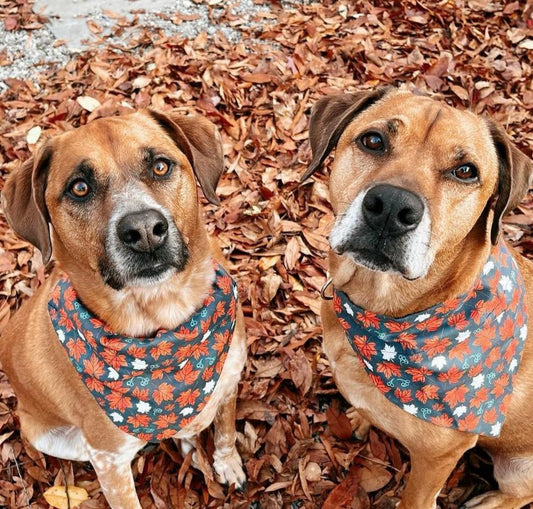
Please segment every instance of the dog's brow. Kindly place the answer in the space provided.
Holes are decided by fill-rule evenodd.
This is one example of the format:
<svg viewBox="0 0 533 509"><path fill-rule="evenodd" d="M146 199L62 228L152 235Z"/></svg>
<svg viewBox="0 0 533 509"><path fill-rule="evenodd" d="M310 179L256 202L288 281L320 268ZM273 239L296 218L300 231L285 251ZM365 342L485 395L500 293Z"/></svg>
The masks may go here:
<svg viewBox="0 0 533 509"><path fill-rule="evenodd" d="M436 124L441 114L442 110L440 107L436 115L429 125L425 135L423 141L426 142L432 129Z"/></svg>
<svg viewBox="0 0 533 509"><path fill-rule="evenodd" d="M466 150L461 148L457 148L456 151L454 158L456 161L460 161L466 159L468 154Z"/></svg>
<svg viewBox="0 0 533 509"><path fill-rule="evenodd" d="M402 122L400 119L394 118L386 121L386 127L389 132L389 133L393 135L397 133L399 126Z"/></svg>

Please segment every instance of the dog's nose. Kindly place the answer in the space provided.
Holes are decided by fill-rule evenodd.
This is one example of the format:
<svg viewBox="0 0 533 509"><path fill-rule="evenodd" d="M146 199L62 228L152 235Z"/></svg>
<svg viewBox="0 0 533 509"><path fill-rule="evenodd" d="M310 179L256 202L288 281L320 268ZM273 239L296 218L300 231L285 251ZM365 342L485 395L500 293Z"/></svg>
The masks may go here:
<svg viewBox="0 0 533 509"><path fill-rule="evenodd" d="M164 216L159 211L152 209L140 211L128 214L121 218L117 226L117 234L122 243L134 251L144 253L153 252L165 244L167 239L168 223Z"/></svg>
<svg viewBox="0 0 533 509"><path fill-rule="evenodd" d="M379 184L370 189L365 196L362 203L363 216L368 225L375 230L380 232L380 234L394 237L404 234L416 228L422 219L424 212L424 204L420 198L415 194L405 189L387 184Z"/></svg>

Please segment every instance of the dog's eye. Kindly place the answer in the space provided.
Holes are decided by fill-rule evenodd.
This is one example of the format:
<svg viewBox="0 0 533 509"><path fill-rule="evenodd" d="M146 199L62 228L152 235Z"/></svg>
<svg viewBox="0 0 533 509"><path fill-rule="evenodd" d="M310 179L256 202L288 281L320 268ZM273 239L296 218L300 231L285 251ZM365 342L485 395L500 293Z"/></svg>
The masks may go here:
<svg viewBox="0 0 533 509"><path fill-rule="evenodd" d="M153 175L157 178L165 177L169 175L173 166L170 162L163 159L159 159L154 161L152 169Z"/></svg>
<svg viewBox="0 0 533 509"><path fill-rule="evenodd" d="M452 175L457 179L463 182L475 182L478 178L478 171L476 167L472 164L468 163L469 164L464 164L456 168L451 171Z"/></svg>
<svg viewBox="0 0 533 509"><path fill-rule="evenodd" d="M81 179L77 179L70 184L69 191L72 196L76 198L86 198L90 191L90 188L88 184L85 180Z"/></svg>
<svg viewBox="0 0 533 509"><path fill-rule="evenodd" d="M360 145L368 151L373 152L380 152L382 153L386 151L386 145L384 140L381 134L376 132L369 132L360 136L359 140Z"/></svg>

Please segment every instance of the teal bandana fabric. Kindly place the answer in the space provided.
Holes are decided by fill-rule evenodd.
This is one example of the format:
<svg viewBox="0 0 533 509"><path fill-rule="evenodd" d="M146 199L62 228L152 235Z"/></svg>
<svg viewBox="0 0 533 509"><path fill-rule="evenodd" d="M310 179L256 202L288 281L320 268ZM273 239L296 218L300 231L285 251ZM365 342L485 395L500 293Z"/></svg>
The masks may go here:
<svg viewBox="0 0 533 509"><path fill-rule="evenodd" d="M156 442L171 437L188 424L202 411L214 390L225 362L235 327L237 304L237 286L221 265L213 261L216 274L215 281L201 308L175 330L159 330L154 337L146 338L125 337L114 334L82 304L66 274L62 276L51 292L48 308L49 315L59 341L84 384L111 420L122 430L145 441Z"/></svg>
<svg viewBox="0 0 533 509"><path fill-rule="evenodd" d="M434 424L477 434L495 437L499 436L513 390L513 380L519 366L522 351L527 335L527 320L524 282L516 263L505 246L501 243L493 251L474 287L466 294L434 306L424 311L396 319L367 311L353 304L342 291L334 289L333 306L349 341L371 380L387 399L410 414Z"/></svg>

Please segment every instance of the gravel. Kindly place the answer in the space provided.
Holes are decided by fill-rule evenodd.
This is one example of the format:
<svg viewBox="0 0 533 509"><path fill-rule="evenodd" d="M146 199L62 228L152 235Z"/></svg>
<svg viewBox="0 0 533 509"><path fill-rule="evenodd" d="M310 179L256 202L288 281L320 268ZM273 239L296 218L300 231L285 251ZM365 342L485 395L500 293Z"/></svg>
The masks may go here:
<svg viewBox="0 0 533 509"><path fill-rule="evenodd" d="M0 66L0 91L7 87L5 82L6 78L28 79L32 80L45 68L64 66L77 53L87 48L87 44L94 44L95 40L88 28L87 22L92 21L101 27L104 32L98 36L107 35L104 44L125 45L135 32L127 29L121 37L112 36L111 30L116 24L117 20L103 14L102 8L108 9L124 16L130 20L134 17L131 11L150 7L151 12L137 13L139 20L136 26L162 30L167 36L180 35L191 39L204 31L211 37L218 31L222 32L227 39L233 42L237 41L243 36L241 32L224 21L217 21L228 4L227 0L208 0L199 4L191 0L154 0L148 2L125 0L71 0L67 3L63 0L37 0L33 10L43 13L50 18L42 29L6 31L3 24L0 24L0 54L6 52L9 63ZM239 22L247 27L259 27L260 23L253 18L257 13L271 10L270 4L258 5L251 0L235 0L230 12L239 16ZM171 17L176 13L187 16L196 16L197 19L175 23L156 14L158 13ZM282 8L294 8L294 4L311 3L310 1L285 0L281 2ZM211 8L216 24L208 17ZM64 40L65 44L53 46L57 40Z"/></svg>

